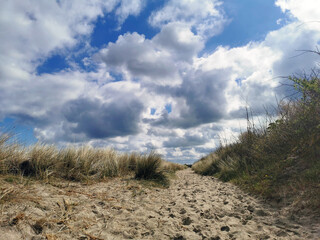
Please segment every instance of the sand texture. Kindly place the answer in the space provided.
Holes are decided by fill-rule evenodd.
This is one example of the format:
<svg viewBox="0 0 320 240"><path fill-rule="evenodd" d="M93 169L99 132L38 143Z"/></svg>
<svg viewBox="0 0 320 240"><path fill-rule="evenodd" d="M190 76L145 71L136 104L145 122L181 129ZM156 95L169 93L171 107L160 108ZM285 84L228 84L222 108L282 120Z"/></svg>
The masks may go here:
<svg viewBox="0 0 320 240"><path fill-rule="evenodd" d="M148 188L142 185L137 181L119 178L89 185L77 183L61 182L57 183L34 183L26 185L21 184L9 194L16 194L16 198L0 205L0 240L39 239L79 239L83 240L114 239L187 239L193 240L202 239L218 240L233 239L320 239L320 230L318 222L308 223L308 215L304 218L294 219L286 214L284 209L280 210L272 208L261 200L248 195L232 184L221 182L215 178L196 175L191 169L176 172L177 176L168 189L156 188ZM11 185L1 185L2 193L6 187L8 192Z"/></svg>

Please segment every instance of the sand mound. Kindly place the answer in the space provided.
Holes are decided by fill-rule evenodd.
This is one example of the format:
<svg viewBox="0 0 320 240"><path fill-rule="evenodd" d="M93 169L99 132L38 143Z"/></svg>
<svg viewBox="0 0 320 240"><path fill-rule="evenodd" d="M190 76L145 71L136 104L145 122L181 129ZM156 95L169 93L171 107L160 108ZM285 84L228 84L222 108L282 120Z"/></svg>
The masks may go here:
<svg viewBox="0 0 320 240"><path fill-rule="evenodd" d="M171 186L166 189L150 188L142 187L138 181L118 179L87 185L77 183L61 182L57 184L34 183L26 186L20 185L15 187L16 198L0 205L0 239L10 240L27 239L35 240L40 239L88 239L92 240L105 239L204 239L313 239L320 238L320 230L319 225L310 225L306 226L293 219L289 219L283 212L272 208L261 201L248 195L229 183L223 183L211 177L205 177L194 174L190 168L177 173L177 179L172 181ZM0 186L8 189L14 185Z"/></svg>

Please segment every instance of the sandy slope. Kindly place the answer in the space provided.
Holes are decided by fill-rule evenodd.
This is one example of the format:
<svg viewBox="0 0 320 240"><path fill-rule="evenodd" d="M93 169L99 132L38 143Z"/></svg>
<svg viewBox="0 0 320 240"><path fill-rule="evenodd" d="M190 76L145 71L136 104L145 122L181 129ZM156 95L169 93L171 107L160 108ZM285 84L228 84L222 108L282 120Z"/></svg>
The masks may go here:
<svg viewBox="0 0 320 240"><path fill-rule="evenodd" d="M17 195L14 201L0 205L0 239L8 240L13 239L82 239L181 239L315 239L320 238L320 228L317 224L305 226L287 218L279 211L271 209L265 204L244 193L236 187L230 184L221 182L211 177L204 177L194 174L190 169L177 172L177 179L173 181L169 189L161 189L141 187L137 181L132 181L117 179L90 185L82 185L78 183L69 183L65 182L57 184L34 183L24 187L20 184L20 190L13 193Z"/></svg>

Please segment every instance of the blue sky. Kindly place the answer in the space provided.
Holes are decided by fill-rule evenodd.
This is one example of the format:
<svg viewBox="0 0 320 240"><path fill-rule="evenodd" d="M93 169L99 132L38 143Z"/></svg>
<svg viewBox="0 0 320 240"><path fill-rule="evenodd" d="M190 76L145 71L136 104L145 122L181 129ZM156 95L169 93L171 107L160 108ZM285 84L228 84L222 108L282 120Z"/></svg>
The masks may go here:
<svg viewBox="0 0 320 240"><path fill-rule="evenodd" d="M224 3L224 10L231 21L224 29L222 33L211 39L207 43L207 48L213 49L220 45L227 45L231 47L237 47L242 46L251 41L262 41L269 32L278 29L282 26L276 23L278 19L285 19L286 15L282 12L280 8L275 5L274 1L256 0L244 0L240 1L234 0L229 0Z"/></svg>
<svg viewBox="0 0 320 240"><path fill-rule="evenodd" d="M249 105L254 111L256 117L262 116L264 108L274 105L277 99L285 95L285 89L279 88L279 76L285 76L317 66L318 57L307 54L296 58L297 50L306 49L314 50L319 47L320 31L319 16L320 2L316 0L301 1L297 0L200 0L109 0L71 1L2 0L0 24L1 33L0 60L0 100L3 106L0 110L1 132L12 128L23 144L29 145L38 141L63 146L70 144L80 145L87 144L97 147L113 147L120 151L147 151L155 149L171 162L193 162L217 147L222 139L232 140L245 126L244 109Z"/></svg>

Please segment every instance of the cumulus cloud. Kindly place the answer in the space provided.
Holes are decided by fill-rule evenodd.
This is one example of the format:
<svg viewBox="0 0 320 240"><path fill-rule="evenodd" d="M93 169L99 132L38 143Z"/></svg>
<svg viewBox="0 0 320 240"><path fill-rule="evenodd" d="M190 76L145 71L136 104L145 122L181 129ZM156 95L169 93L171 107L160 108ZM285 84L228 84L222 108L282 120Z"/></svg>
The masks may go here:
<svg viewBox="0 0 320 240"><path fill-rule="evenodd" d="M167 148L190 147L199 145L203 145L206 141L208 139L206 139L202 136L198 134L199 135L194 135L186 134L181 137L171 138L167 141L165 141L163 142L163 146Z"/></svg>
<svg viewBox="0 0 320 240"><path fill-rule="evenodd" d="M37 118L39 122L47 121L46 122L54 121L60 114L61 105L66 101L76 98L81 94L87 85L86 80L87 80L86 75L78 71L74 71L72 72L62 72L54 74L44 74L40 76L33 74L28 74L26 73L24 77L12 76L1 79L2 88L0 90L0 100L3 105L0 111L0 115L17 116L26 116L23 119L29 118L29 120L34 119L35 122Z"/></svg>
<svg viewBox="0 0 320 240"><path fill-rule="evenodd" d="M80 98L66 103L63 109L64 116L70 123L76 123L76 126L72 130L72 132L79 133L84 133L89 138L106 138L110 137L131 135L139 132L138 123L140 119L139 118L143 109L143 104L138 99L128 96L119 96L111 102L104 103L98 99L82 99Z"/></svg>
<svg viewBox="0 0 320 240"><path fill-rule="evenodd" d="M176 87L168 87L163 89L155 88L155 91L173 97L172 104L173 114L166 112L168 111L163 111L159 118L147 121L154 126L164 126L174 128L188 128L201 125L202 124L210 122L217 121L223 117L225 111L224 109L226 102L224 90L226 88L229 77L229 72L222 70L220 71L199 71L191 70L183 76L183 81L181 85Z"/></svg>
<svg viewBox="0 0 320 240"><path fill-rule="evenodd" d="M275 98L274 88L278 86L279 79L274 79L273 70L274 62L281 58L281 53L272 49L272 48L263 43L248 43L247 45L240 47L233 48L225 47L219 47L210 55L197 59L196 66L204 72L225 70L228 74L224 74L226 87L224 89L225 98L224 99L224 104L225 118L230 114L229 117L244 116L245 111L244 107L249 106L255 109L263 109L265 105L268 105L274 102Z"/></svg>
<svg viewBox="0 0 320 240"><path fill-rule="evenodd" d="M319 16L320 2L316 0L303 0L305 1L297 0L276 0L275 4L280 7L283 12L289 12L292 16L296 18L300 21L305 22L314 21L318 21L319 23Z"/></svg>
<svg viewBox="0 0 320 240"><path fill-rule="evenodd" d="M171 59L169 54L165 52L157 50L151 41L145 38L144 36L137 33L128 33L124 35L120 35L116 43L109 43L107 48L101 50L98 55L109 69L117 71L121 73L127 74L127 76L140 77L148 77L152 79L161 79L162 81L168 77L174 75L177 71L174 63Z"/></svg>
<svg viewBox="0 0 320 240"><path fill-rule="evenodd" d="M203 37L209 37L217 34L221 32L224 26L228 21L225 17L221 7L222 2L215 0L204 0L200 1L194 0L170 0L165 4L163 8L152 13L149 19L149 23L153 26L158 27L162 27L169 23L176 22L183 23L191 27L196 30L197 34Z"/></svg>
<svg viewBox="0 0 320 240"><path fill-rule="evenodd" d="M115 1L102 2L98 1L77 1L77 5L69 1L37 1L27 0L25 1L6 1L2 3L1 12L1 21L0 26L2 31L6 33L2 38L2 43L0 47L2 53L11 64L18 64L22 70L31 72L35 66L34 62L47 56L51 51L73 46L77 43L76 38L81 35L89 34L93 28L92 22L105 11L111 11L115 5Z"/></svg>
<svg viewBox="0 0 320 240"><path fill-rule="evenodd" d="M318 30L311 28L307 25L301 25L295 22L285 26L277 31L270 32L263 43L273 49L273 51L277 52L281 54L281 58L274 62L273 69L275 75L280 76L286 76L304 71L308 71L312 68L316 66L318 58L315 54L305 54L304 51L309 50L315 50L319 47L320 31L320 22L319 25L319 29Z"/></svg>
<svg viewBox="0 0 320 240"><path fill-rule="evenodd" d="M21 74L31 73L44 59L55 52L62 52L75 46L84 37L88 37L94 27L93 23L98 17L111 12L120 4L119 15L123 21L132 13L137 15L141 9L131 8L125 10L127 5L117 0L103 1L99 0L59 1L36 1L32 0L18 1L15 0L11 1L4 1L1 6L0 12L1 16L0 27L4 34L1 37L1 44L0 49L2 57L0 64L4 69L19 68Z"/></svg>
<svg viewBox="0 0 320 240"><path fill-rule="evenodd" d="M171 52L171 56L177 60L190 62L193 58L197 56L198 52L204 48L204 42L202 38L192 32L189 27L184 24L180 23L169 23L161 29L161 32L155 36L153 40L155 44L163 50L166 51L166 50Z"/></svg>
<svg viewBox="0 0 320 240"><path fill-rule="evenodd" d="M40 118L36 117L33 125L37 126L36 131L36 135L39 139L51 142L86 142L93 139L110 138L137 134L141 130L139 124L142 112L145 108L139 97L140 92L138 84L123 84L123 82L112 82L106 83L102 86L97 85L95 82L91 82L90 79L94 79L98 76L94 74L83 73L82 77L86 79L86 84L81 89L80 93L69 97L60 99L55 106L51 106L47 103L48 109L43 115L48 121L43 124L39 124ZM55 91L51 94L58 94Z"/></svg>
<svg viewBox="0 0 320 240"><path fill-rule="evenodd" d="M144 0L122 0L120 6L116 11L116 15L118 16L118 20L121 25L126 19L129 15L133 15L136 16L140 13L144 6L145 5Z"/></svg>

